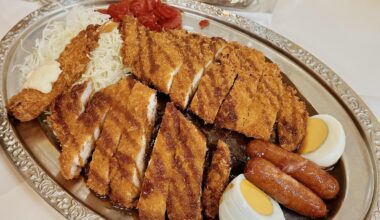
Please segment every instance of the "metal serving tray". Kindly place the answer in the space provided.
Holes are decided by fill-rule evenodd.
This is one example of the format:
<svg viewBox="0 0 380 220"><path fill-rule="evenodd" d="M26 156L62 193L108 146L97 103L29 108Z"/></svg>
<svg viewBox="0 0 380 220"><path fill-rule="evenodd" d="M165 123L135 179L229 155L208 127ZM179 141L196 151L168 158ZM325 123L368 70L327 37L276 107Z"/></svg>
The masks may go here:
<svg viewBox="0 0 380 220"><path fill-rule="evenodd" d="M281 69L296 86L300 92L313 106L320 113L330 114L336 117L343 125L347 135L345 152L342 158L345 182L340 205L328 218L339 219L380 219L379 188L378 166L380 158L380 124L365 104L353 90L335 73L315 57L294 43L280 35L256 23L217 8L191 0L167 0L168 3L183 10L184 28L196 32L212 36L220 36L228 40L235 40L264 52L267 57L279 65ZM46 133L40 123L36 120L25 123L19 123L9 118L5 107L8 99L17 92L21 74L13 70L13 66L22 62L26 53L21 48L21 39L26 49L31 49L36 38L40 37L42 29L49 21L61 19L65 16L67 9L80 5L91 7L104 7L111 1L87 1L71 0L48 5L30 14L13 27L2 40L0 46L0 142L10 159L36 192L61 214L70 219L96 219L100 218L125 219L126 214L115 209L95 196L87 189L83 180L66 181L60 176L58 160L59 151L53 142L49 141ZM205 18L210 20L210 27L200 30L198 22Z"/></svg>

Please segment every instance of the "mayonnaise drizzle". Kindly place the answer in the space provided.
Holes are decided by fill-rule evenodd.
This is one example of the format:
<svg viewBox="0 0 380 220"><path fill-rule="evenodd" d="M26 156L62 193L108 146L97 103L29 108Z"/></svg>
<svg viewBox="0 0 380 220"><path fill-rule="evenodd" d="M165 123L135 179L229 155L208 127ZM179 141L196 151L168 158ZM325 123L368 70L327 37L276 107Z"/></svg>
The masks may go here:
<svg viewBox="0 0 380 220"><path fill-rule="evenodd" d="M34 89L39 91L43 93L48 93L52 91L53 84L58 78L61 72L60 65L60 63L56 61L51 61L31 71L27 77L27 78L23 86L24 89Z"/></svg>

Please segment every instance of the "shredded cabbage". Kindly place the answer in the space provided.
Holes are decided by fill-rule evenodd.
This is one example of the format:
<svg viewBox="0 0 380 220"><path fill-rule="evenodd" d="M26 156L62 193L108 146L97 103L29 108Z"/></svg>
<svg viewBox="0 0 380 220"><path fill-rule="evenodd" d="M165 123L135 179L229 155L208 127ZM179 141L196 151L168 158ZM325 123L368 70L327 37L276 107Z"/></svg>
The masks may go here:
<svg viewBox="0 0 380 220"><path fill-rule="evenodd" d="M101 89L120 80L120 78L128 72L128 69L125 68L122 62L122 58L120 55L120 51L123 42L121 36L118 29L114 28L111 32L105 33L100 34L100 38L98 42L98 47L90 54L91 60L87 67L86 72L82 75L82 80L91 79L94 83L94 87L96 91Z"/></svg>
<svg viewBox="0 0 380 220"><path fill-rule="evenodd" d="M26 56L23 63L15 66L21 73L22 81L21 86L31 71L39 66L57 59L66 46L71 40L74 37L82 30L91 24L102 24L109 20L110 16L98 12L91 8L87 8L80 6L69 10L64 21L55 21L48 23L42 32L42 37L36 40L35 45L30 54Z"/></svg>

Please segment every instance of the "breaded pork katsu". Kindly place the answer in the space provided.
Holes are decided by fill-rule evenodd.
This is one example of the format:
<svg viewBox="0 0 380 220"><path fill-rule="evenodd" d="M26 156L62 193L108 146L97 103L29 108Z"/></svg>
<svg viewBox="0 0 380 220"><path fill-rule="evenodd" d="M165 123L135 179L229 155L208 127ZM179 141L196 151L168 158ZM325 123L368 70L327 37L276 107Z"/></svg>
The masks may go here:
<svg viewBox="0 0 380 220"><path fill-rule="evenodd" d="M82 31L75 37L71 41L60 55L58 59L60 66L61 72L57 80L53 83L51 92L43 93L39 90L28 88L23 89L21 92L11 98L8 103L7 108L14 117L21 121L28 121L37 118L43 111L47 109L57 96L70 88L81 76L86 70L87 65L90 61L89 54L97 47L97 43L99 38L98 25L89 25L86 29Z"/></svg>
<svg viewBox="0 0 380 220"><path fill-rule="evenodd" d="M278 122L278 135L280 146L285 149L289 151L294 151L301 143L306 133L306 128L308 116L306 109L305 103L297 97L297 91L293 88L289 86L284 86L283 92L281 98L281 107L277 118Z"/></svg>
<svg viewBox="0 0 380 220"><path fill-rule="evenodd" d="M168 37L166 32L156 32L148 30L145 26L138 24L138 21L134 17L126 16L123 22L122 29L122 33L124 37L124 42L122 51L124 64L131 69L134 75L139 79L153 86L162 92L168 94L170 90L174 77L178 72L183 62L183 58L179 50Z"/></svg>
<svg viewBox="0 0 380 220"><path fill-rule="evenodd" d="M218 213L219 203L223 193L228 183L229 178L231 169L231 155L229 147L223 140L219 140L215 151L213 154L211 164L207 175L206 184L202 196L202 205L206 216L212 219L215 218Z"/></svg>
<svg viewBox="0 0 380 220"><path fill-rule="evenodd" d="M124 113L126 116L125 124L122 125L122 132L118 146L111 160L110 179L110 197L113 202L124 207L129 208L135 207L140 191L143 176L144 166L144 160L146 149L151 137L151 132L155 121L157 101L156 95L156 91L138 82L133 88L129 97L128 98L127 109Z"/></svg>
<svg viewBox="0 0 380 220"><path fill-rule="evenodd" d="M103 196L108 195L109 191L110 173L110 163L115 151L117 150L123 130L123 125L127 124L128 117L127 119L125 112L127 111L128 103L128 97L130 96L132 89L137 82L128 77L120 81L123 85L121 86L117 96L113 97L113 102L111 108L106 117L99 137L95 143L95 148L90 165L90 169L88 175L87 186L99 195Z"/></svg>

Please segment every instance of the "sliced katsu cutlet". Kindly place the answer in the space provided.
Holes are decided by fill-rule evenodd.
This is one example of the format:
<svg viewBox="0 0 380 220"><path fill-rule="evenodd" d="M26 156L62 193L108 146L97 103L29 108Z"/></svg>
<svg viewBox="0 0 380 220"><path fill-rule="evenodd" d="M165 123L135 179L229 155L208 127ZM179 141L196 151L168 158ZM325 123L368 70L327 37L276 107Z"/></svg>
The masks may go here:
<svg viewBox="0 0 380 220"><path fill-rule="evenodd" d="M178 114L179 124L179 132L175 146L176 150L174 158L174 166L171 174L167 204L167 211L169 219L173 220L196 219L202 219L201 194L201 189L205 158L207 149L206 144L206 139L203 133L189 120L183 114Z"/></svg>
<svg viewBox="0 0 380 220"><path fill-rule="evenodd" d="M55 99L59 95L70 88L81 76L86 70L87 65L90 61L89 54L97 47L99 38L98 25L89 25L86 29L82 31L75 37L71 41L65 48L58 59L62 71L57 79L52 86L52 90L48 93L43 93L35 89L28 88L24 89L19 93L11 98L8 103L7 108L14 117L21 121L28 121L34 119L40 115Z"/></svg>
<svg viewBox="0 0 380 220"><path fill-rule="evenodd" d="M173 102L182 109L186 108L194 93L204 72L204 68L211 63L218 52L220 52L225 45L225 41L220 38L210 38L193 33L189 33L186 31L181 29L179 30L171 30L167 31L168 36L177 46L179 48L183 58L183 63L178 73L175 75L171 89L169 94L172 102Z"/></svg>
<svg viewBox="0 0 380 220"><path fill-rule="evenodd" d="M215 151L213 154L211 164L207 175L206 184L202 196L202 205L206 216L212 219L216 217L218 211L220 199L228 183L230 173L231 169L231 154L228 146L223 140L218 140L217 146Z"/></svg>
<svg viewBox="0 0 380 220"><path fill-rule="evenodd" d="M194 96L190 105L190 110L201 118L207 123L209 124L213 123L220 107L220 106L232 87L237 76L237 70L238 66L235 64L240 62L238 57L237 57L233 47L227 45L220 53L216 59L209 65L200 81L198 88Z"/></svg>
<svg viewBox="0 0 380 220"><path fill-rule="evenodd" d="M120 83L122 83L118 95L114 97L112 106L105 119L101 132L100 137L96 140L94 153L92 154L92 158L88 175L87 186L99 195L104 196L109 193L110 171L110 161L119 144L123 126L128 123L125 114L128 107L128 98L135 83L135 80L127 80L123 79Z"/></svg>
<svg viewBox="0 0 380 220"><path fill-rule="evenodd" d="M163 93L168 94L172 84L174 76L177 74L182 64L182 56L179 50L168 37L165 32L156 32L148 30L145 26L139 24L135 18L131 16L126 16L123 21L122 30L124 41L122 52L123 60L125 65L132 70L132 73L141 80L153 86Z"/></svg>
<svg viewBox="0 0 380 220"><path fill-rule="evenodd" d="M58 96L55 100L51 106L51 115L47 118L48 122L54 133L57 139L61 144L65 143L70 136L76 121L78 118L84 111L87 103L94 90L92 81L89 80L84 82L76 84L69 90Z"/></svg>
<svg viewBox="0 0 380 220"><path fill-rule="evenodd" d="M265 56L260 52L237 43L231 43L231 44L239 58L239 63L234 64L239 67L238 72L238 76L230 92L222 104L216 117L215 122L219 127L228 128L226 129L236 130L238 126L244 126L245 117L249 117L248 112L250 103L252 103L260 80L262 76L265 63Z"/></svg>
<svg viewBox="0 0 380 220"><path fill-rule="evenodd" d="M158 134L154 144L152 153L145 174L137 207L139 212L140 219L145 220L147 219L152 220L165 220L166 204L168 196L171 175L174 164L174 157L178 140L177 139L179 132L179 115L181 114L172 103L167 103Z"/></svg>
<svg viewBox="0 0 380 220"><path fill-rule="evenodd" d="M73 131L66 142L62 144L62 151L59 158L61 169L61 173L65 179L72 179L78 177L82 168L86 163L93 149L94 142L98 139L102 125L107 114L112 105L114 97L118 96L119 92L125 84L124 80L133 80L128 77L116 83L111 85L95 93L87 105L84 113L80 115L73 126Z"/></svg>
<svg viewBox="0 0 380 220"><path fill-rule="evenodd" d="M233 130L235 129L236 125L243 122L242 120L247 116L248 112L249 104L253 101L253 97L257 90L258 85L263 73L263 69L265 65L265 59L264 55L260 52L237 43L230 44L234 47L235 51L239 58L239 63L234 65L239 66L238 72L238 76L230 92L224 101L217 115L215 122L219 126Z"/></svg>
<svg viewBox="0 0 380 220"><path fill-rule="evenodd" d="M277 128L279 141L281 147L289 151L294 151L301 143L306 133L306 128L307 124L308 114L305 103L299 99L297 95L297 91L290 86L284 85L283 92L281 98L281 107L277 116L278 126Z"/></svg>
<svg viewBox="0 0 380 220"><path fill-rule="evenodd" d="M110 198L117 205L128 208L132 208L136 206L136 201L140 193L144 168L144 160L146 149L151 137L151 132L155 121L157 102L156 91L141 83L136 83L133 88L127 102L127 111L124 112L126 119L122 131L118 147L111 160L110 181Z"/></svg>
<svg viewBox="0 0 380 220"><path fill-rule="evenodd" d="M282 84L280 71L277 65L269 63L265 63L262 75L257 85L257 78L252 79L250 76L242 81L238 79L222 106L215 121L217 126L222 127L236 131L246 135L246 136L266 140L270 138L277 115L280 108L280 97L282 93ZM254 87L256 82L257 88L253 91L252 87Z"/></svg>
<svg viewBox="0 0 380 220"><path fill-rule="evenodd" d="M140 219L165 219L165 213L167 209L169 219L201 219L201 187L206 149L206 138L197 127L192 124L180 111L176 109L173 103L168 103L166 107L165 111L158 135L155 142L152 153L145 176L138 205L139 215Z"/></svg>
<svg viewBox="0 0 380 220"><path fill-rule="evenodd" d="M121 50L121 54L123 61L124 65L128 68L132 67L133 63L137 63L137 56L139 55L140 51L140 36L139 38L140 32L140 26L138 23L137 19L134 18L130 16L125 16L122 22L121 21L120 32L122 36L123 42L123 44Z"/></svg>

